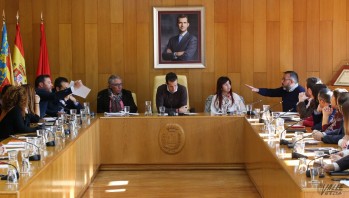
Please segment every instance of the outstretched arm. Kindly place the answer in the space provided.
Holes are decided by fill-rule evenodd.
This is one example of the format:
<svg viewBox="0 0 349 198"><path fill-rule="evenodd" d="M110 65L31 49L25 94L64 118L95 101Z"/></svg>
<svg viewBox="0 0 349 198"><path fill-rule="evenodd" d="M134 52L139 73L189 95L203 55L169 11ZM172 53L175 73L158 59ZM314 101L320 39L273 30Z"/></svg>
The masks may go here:
<svg viewBox="0 0 349 198"><path fill-rule="evenodd" d="M251 91L256 92L258 93L259 91L259 89L247 84L244 85L251 89Z"/></svg>

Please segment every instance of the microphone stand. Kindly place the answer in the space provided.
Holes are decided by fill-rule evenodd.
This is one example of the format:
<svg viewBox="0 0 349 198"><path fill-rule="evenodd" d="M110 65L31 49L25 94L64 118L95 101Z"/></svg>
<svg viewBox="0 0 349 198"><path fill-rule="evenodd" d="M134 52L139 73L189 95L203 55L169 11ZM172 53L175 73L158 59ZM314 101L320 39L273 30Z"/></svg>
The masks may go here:
<svg viewBox="0 0 349 198"><path fill-rule="evenodd" d="M41 149L36 145L30 142L28 142L16 137L17 136L11 135L9 136L11 137L18 140L26 143L32 145L37 148L38 152L38 154L33 155L29 157L29 161L40 161L41 159L40 151Z"/></svg>
<svg viewBox="0 0 349 198"><path fill-rule="evenodd" d="M17 167L10 163L4 162L0 162L0 164L10 165L11 166L15 169L17 178L19 179L19 173ZM0 175L1 180L7 180L8 176L9 175Z"/></svg>
<svg viewBox="0 0 349 198"><path fill-rule="evenodd" d="M330 156L332 154L338 153L339 151L338 150L330 154L326 154L318 157L316 157L308 162L306 173L306 176L308 177L312 176L310 174L309 165L310 167L310 162L311 162L317 159ZM326 176L325 175L321 175L318 177L322 178Z"/></svg>
<svg viewBox="0 0 349 198"><path fill-rule="evenodd" d="M283 133L287 131L287 129L288 129L301 122L302 121L304 120L302 119L300 119L300 120L285 128L281 133ZM286 145L290 144L290 142L284 139L281 139L280 141L280 145Z"/></svg>

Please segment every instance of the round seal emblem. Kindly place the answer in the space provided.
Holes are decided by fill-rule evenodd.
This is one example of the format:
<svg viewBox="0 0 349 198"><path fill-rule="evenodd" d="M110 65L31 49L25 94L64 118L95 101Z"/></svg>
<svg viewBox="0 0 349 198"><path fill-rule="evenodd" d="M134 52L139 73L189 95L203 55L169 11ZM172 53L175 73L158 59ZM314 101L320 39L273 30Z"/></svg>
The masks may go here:
<svg viewBox="0 0 349 198"><path fill-rule="evenodd" d="M175 154L180 152L184 146L185 140L185 136L184 131L180 125L176 124L167 124L159 130L159 145L162 151L163 151L168 154Z"/></svg>

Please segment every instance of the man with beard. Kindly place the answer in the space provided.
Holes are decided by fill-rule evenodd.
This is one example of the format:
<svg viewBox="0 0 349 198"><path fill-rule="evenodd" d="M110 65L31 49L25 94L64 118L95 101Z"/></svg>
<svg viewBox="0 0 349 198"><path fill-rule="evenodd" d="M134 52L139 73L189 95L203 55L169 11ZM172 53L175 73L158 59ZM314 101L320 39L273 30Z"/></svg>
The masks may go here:
<svg viewBox="0 0 349 198"><path fill-rule="evenodd" d="M274 97L282 97L282 101L283 101L282 105L284 113L285 112L289 111L292 109L293 112L296 112L296 107L298 100L299 93L304 92L306 92L304 88L298 84L298 75L296 72L292 71L285 71L283 77L281 81L282 86L278 88L273 89L265 88L256 88L250 85L244 84L252 90L250 91L256 92L261 95L263 96Z"/></svg>

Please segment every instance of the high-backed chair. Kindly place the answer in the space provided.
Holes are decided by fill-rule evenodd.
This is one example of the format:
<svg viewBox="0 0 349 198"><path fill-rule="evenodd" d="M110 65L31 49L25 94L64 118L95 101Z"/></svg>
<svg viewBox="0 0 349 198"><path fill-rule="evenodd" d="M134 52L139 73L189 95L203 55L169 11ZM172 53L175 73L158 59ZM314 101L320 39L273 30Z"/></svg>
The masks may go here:
<svg viewBox="0 0 349 198"><path fill-rule="evenodd" d="M137 100L136 93L132 92L132 95L134 102L138 108Z"/></svg>
<svg viewBox="0 0 349 198"><path fill-rule="evenodd" d="M156 103L156 95L157 89L160 85L165 84L166 84L165 75L159 75L154 77L153 95L152 107L152 111L155 113L157 112ZM190 108L189 105L189 97L188 88L187 77L184 75L177 75L178 80L178 84L185 86L187 89L187 103L188 109Z"/></svg>
<svg viewBox="0 0 349 198"><path fill-rule="evenodd" d="M211 111L211 107L212 99L214 95L210 95L206 98L205 103L205 107L204 112L210 113Z"/></svg>

